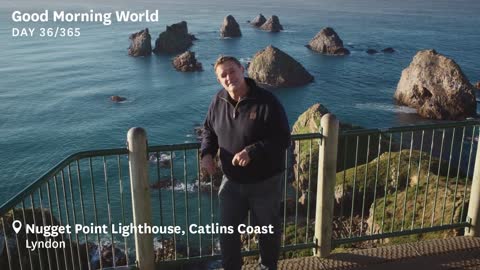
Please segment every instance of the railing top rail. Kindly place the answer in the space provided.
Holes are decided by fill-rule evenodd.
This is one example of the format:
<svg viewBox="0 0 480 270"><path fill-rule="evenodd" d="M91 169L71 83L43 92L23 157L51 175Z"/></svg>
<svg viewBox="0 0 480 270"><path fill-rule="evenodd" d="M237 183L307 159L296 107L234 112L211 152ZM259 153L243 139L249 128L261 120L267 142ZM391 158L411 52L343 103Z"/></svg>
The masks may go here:
<svg viewBox="0 0 480 270"><path fill-rule="evenodd" d="M413 131L417 131L428 130L449 128L462 127L466 127L478 125L480 124L480 120L476 119L467 119L469 120L441 123L424 124L416 125L410 125L395 127L379 129L357 129L342 131L340 132L340 136L348 136L369 134L386 133L404 132Z"/></svg>

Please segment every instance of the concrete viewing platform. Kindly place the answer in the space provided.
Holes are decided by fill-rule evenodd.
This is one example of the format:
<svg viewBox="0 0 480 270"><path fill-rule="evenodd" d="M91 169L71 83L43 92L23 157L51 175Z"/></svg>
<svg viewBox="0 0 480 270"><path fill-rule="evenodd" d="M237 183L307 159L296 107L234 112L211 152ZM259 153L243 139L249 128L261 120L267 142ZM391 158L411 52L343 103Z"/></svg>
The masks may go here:
<svg viewBox="0 0 480 270"><path fill-rule="evenodd" d="M480 237L467 237L461 236L445 239L428 240L412 243L395 245L366 249L359 249L344 253L336 253L332 254L326 258L310 257L298 258L283 260L279 262L279 269L288 270L310 270L317 269L321 270L340 269L352 269L356 270L365 269L373 270L382 269L394 270L407 269L420 269L424 270L445 269L480 269ZM242 268L245 270L256 269L254 265L247 265Z"/></svg>

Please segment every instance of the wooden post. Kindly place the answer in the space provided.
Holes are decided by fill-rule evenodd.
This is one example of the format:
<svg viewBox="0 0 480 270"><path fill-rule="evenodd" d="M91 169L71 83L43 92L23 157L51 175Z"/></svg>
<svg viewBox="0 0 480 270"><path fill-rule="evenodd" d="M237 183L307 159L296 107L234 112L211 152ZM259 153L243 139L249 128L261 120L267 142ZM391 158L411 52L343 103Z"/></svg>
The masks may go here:
<svg viewBox="0 0 480 270"><path fill-rule="evenodd" d="M129 130L127 136L129 155L129 165L130 179L132 198L133 220L135 226L146 224L152 226L152 215L150 193L148 182L149 178L148 173L147 146L147 138L146 131L142 128L136 127ZM141 234L135 233L135 244L137 265L140 270L154 270L154 261L153 238L152 234Z"/></svg>
<svg viewBox="0 0 480 270"><path fill-rule="evenodd" d="M326 114L321 119L320 131L323 136L320 142L319 151L317 188L316 205L315 228L314 240L316 244L314 251L314 256L324 257L328 256L331 252L333 212L334 200L334 190L336 179L336 173L337 151L339 128L339 122L333 114Z"/></svg>
<svg viewBox="0 0 480 270"><path fill-rule="evenodd" d="M471 188L468 212L467 215L467 219L471 222L471 227L465 229L465 236L480 237L480 146L477 142L477 148L475 162L474 172L472 181Z"/></svg>

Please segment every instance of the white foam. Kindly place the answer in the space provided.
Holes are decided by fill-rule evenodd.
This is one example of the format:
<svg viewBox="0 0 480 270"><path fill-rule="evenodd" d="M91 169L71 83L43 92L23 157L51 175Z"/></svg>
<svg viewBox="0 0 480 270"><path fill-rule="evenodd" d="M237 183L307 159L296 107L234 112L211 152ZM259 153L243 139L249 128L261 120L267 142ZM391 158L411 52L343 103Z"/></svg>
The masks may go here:
<svg viewBox="0 0 480 270"><path fill-rule="evenodd" d="M181 182L177 182L174 187L174 190L177 191L195 192L196 192L198 185L194 184L196 183L188 184L185 188L185 184ZM164 189L166 190L170 190L172 189L171 185L170 187Z"/></svg>
<svg viewBox="0 0 480 270"><path fill-rule="evenodd" d="M238 60L242 63L246 63L250 62L252 58L247 58L249 57L245 58L241 58Z"/></svg>
<svg viewBox="0 0 480 270"><path fill-rule="evenodd" d="M394 112L406 113L410 114L414 114L416 113L416 109L404 106L400 106L392 104L376 103L360 103L362 104L357 104L356 103L355 108L365 110L376 110Z"/></svg>

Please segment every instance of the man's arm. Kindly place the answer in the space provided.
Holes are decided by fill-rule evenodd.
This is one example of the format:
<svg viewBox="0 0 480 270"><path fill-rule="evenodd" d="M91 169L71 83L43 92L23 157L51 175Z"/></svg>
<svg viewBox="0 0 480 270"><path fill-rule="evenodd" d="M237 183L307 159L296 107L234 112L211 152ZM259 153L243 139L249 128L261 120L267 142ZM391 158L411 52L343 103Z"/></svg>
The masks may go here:
<svg viewBox="0 0 480 270"><path fill-rule="evenodd" d="M201 166L206 169L209 174L214 174L214 167L213 158L216 154L218 150L218 139L216 134L213 128L212 120L213 114L213 100L209 108L203 127L202 135L202 139L200 151L201 159Z"/></svg>
<svg viewBox="0 0 480 270"><path fill-rule="evenodd" d="M267 134L265 138L254 143L244 148L248 153L249 157L253 160L260 157L265 155L270 156L280 155L289 147L291 138L290 133L290 129L285 111L283 107L278 100L274 98L271 109L267 118Z"/></svg>

